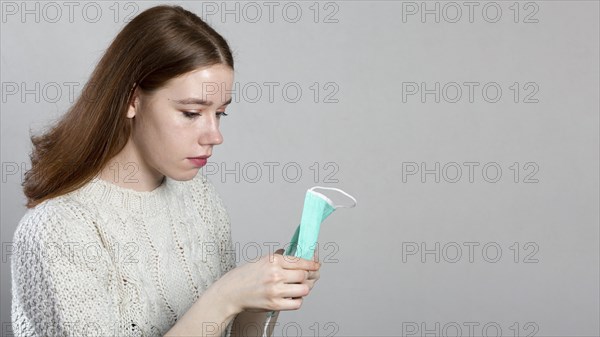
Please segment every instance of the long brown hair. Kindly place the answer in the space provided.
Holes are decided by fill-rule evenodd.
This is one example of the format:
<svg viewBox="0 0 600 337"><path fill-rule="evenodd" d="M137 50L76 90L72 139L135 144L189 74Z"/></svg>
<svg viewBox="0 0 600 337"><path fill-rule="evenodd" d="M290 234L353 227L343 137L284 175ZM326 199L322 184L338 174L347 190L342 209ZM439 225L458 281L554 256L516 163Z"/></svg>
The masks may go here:
<svg viewBox="0 0 600 337"><path fill-rule="evenodd" d="M22 186L27 199L26 207L31 208L48 199L74 191L88 182L106 165L108 161L122 150L130 136L131 123L126 114L133 90L137 87L148 94L165 85L168 80L198 68L222 63L234 69L232 53L225 39L199 17L179 6L162 5L147 9L129 22L115 38L97 65L76 101L65 114L44 134L37 136L30 134L33 147L30 157L32 168L26 172Z"/></svg>

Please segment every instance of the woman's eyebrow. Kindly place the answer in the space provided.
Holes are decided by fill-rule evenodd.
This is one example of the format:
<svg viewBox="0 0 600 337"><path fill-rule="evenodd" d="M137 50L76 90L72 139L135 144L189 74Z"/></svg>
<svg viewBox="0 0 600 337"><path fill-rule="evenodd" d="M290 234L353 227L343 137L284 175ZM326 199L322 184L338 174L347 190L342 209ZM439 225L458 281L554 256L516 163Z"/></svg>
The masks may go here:
<svg viewBox="0 0 600 337"><path fill-rule="evenodd" d="M185 99L175 100L171 100L176 103L184 105L199 105L210 106L214 104L212 101L205 100L197 98L183 98ZM228 105L232 102L232 98L230 98L222 105Z"/></svg>

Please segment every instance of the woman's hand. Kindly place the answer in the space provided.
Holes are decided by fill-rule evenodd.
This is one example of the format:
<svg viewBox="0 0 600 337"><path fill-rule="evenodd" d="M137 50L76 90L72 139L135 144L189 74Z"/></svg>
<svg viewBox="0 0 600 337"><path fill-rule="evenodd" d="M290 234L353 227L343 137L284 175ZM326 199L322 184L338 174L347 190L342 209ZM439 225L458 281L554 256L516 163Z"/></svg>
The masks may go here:
<svg viewBox="0 0 600 337"><path fill-rule="evenodd" d="M315 254L315 260L311 261L291 256L282 256L282 249L263 257L258 261L245 264L230 271L217 281L219 292L225 300L232 304L235 312L250 311L273 311L296 310L300 308L304 297L308 295L319 277L320 264Z"/></svg>

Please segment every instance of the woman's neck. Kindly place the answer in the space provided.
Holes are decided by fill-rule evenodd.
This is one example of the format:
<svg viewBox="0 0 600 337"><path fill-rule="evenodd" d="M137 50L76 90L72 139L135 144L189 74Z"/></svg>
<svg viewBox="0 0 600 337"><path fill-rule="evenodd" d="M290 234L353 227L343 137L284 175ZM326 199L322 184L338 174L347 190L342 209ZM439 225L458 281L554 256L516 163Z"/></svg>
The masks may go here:
<svg viewBox="0 0 600 337"><path fill-rule="evenodd" d="M99 178L125 188L131 189L140 192L145 192L152 191L161 185L166 178L164 175L150 167L144 160L136 148L131 138L130 138L124 148L106 164L99 174Z"/></svg>

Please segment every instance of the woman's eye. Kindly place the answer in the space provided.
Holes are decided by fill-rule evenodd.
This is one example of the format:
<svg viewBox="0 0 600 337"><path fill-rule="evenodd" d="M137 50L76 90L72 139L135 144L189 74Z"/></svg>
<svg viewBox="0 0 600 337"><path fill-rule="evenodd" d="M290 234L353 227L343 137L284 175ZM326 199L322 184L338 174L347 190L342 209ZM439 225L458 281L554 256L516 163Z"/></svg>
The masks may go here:
<svg viewBox="0 0 600 337"><path fill-rule="evenodd" d="M182 111L184 112L182 112L185 117L192 119L200 115L201 114L197 113Z"/></svg>
<svg viewBox="0 0 600 337"><path fill-rule="evenodd" d="M182 111L183 115L188 118L192 119L197 117L201 115L200 113ZM228 116L228 114L224 112L217 112L216 114L219 119L222 116Z"/></svg>

